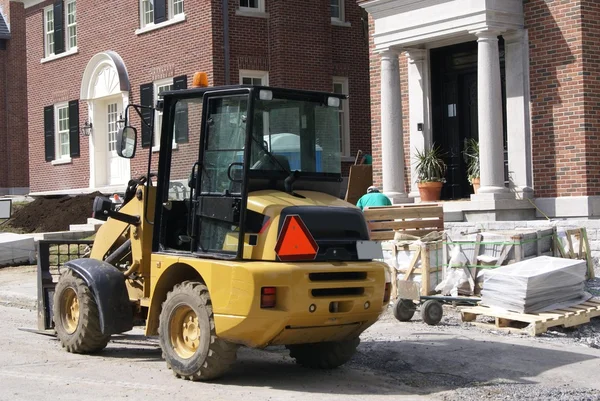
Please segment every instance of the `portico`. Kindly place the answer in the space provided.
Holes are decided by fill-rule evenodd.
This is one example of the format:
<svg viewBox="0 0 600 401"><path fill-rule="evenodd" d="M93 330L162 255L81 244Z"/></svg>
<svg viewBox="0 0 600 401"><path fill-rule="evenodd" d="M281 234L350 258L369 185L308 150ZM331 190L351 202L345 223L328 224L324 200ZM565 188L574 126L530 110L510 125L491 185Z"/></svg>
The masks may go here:
<svg viewBox="0 0 600 401"><path fill-rule="evenodd" d="M523 199L532 197L531 135L529 110L528 51L527 32L524 28L523 5L521 0L488 0L475 2L467 0L370 0L360 3L371 16L374 24L372 32L372 53L380 58L380 97L381 179L384 192L396 203L410 202L419 196L414 169L414 153L445 137L452 159L449 163L449 177L454 180L461 173L460 164L462 145L458 140L448 140L451 130L461 131L464 138L465 127L457 123L434 123L435 114L445 113L444 118L449 122L464 110L457 109L457 104L445 98L433 109L431 50L476 41L476 80L473 74L476 98L474 135L478 136L480 155L480 188L477 194L470 195L471 204L466 208L482 211L496 210L504 208L513 210L532 208L531 204L523 205ZM408 96L401 92L399 55L407 62ZM402 122L403 94L408 100L408 131L404 131ZM500 36L503 40L503 63L504 85L501 77L499 41ZM410 186L406 181L404 165L410 163ZM409 140L410 155L405 155L404 142L407 136ZM504 101L506 117L503 119Z"/></svg>

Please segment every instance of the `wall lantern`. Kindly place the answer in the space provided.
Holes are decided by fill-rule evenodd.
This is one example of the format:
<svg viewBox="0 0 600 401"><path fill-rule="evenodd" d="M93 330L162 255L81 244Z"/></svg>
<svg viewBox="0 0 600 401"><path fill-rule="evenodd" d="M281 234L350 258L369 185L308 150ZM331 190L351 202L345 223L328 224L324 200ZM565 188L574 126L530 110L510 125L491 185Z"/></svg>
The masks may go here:
<svg viewBox="0 0 600 401"><path fill-rule="evenodd" d="M86 121L82 127L80 128L80 132L82 136L88 137L91 135L93 126L92 122Z"/></svg>
<svg viewBox="0 0 600 401"><path fill-rule="evenodd" d="M117 121L119 128L124 128L125 124L125 119L122 114L121 112Z"/></svg>

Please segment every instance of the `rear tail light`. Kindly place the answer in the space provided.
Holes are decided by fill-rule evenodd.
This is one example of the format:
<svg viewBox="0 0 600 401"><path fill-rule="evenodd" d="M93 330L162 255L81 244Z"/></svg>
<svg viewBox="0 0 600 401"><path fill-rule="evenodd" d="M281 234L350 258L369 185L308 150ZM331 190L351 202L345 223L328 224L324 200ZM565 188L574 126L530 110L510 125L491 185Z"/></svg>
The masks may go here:
<svg viewBox="0 0 600 401"><path fill-rule="evenodd" d="M391 295L391 284L392 283L388 282L385 284L384 297L383 302L385 303L389 302Z"/></svg>
<svg viewBox="0 0 600 401"><path fill-rule="evenodd" d="M261 290L261 308L274 308L276 305L276 288L274 287L262 287Z"/></svg>

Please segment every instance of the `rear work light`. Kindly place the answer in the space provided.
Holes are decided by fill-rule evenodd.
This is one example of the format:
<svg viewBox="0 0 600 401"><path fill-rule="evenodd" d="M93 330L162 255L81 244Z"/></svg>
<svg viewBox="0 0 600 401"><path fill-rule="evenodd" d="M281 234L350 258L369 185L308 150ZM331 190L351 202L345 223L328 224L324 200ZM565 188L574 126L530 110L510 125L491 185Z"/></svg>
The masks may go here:
<svg viewBox="0 0 600 401"><path fill-rule="evenodd" d="M388 281L385 285L384 296L383 301L384 303L389 302L391 295L391 283L389 282Z"/></svg>
<svg viewBox="0 0 600 401"><path fill-rule="evenodd" d="M261 290L261 308L274 308L276 305L276 288L274 287L262 287Z"/></svg>

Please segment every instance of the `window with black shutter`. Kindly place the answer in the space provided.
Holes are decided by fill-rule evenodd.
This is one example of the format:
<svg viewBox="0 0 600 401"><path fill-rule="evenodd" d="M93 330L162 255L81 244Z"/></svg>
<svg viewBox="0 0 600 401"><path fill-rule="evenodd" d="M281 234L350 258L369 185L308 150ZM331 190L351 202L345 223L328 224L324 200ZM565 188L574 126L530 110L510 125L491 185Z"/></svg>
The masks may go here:
<svg viewBox="0 0 600 401"><path fill-rule="evenodd" d="M68 103L69 113L69 133L70 155L72 157L79 157L80 155L79 125L79 100L73 100Z"/></svg>
<svg viewBox="0 0 600 401"><path fill-rule="evenodd" d="M54 54L59 54L65 52L64 27L64 11L63 2L64 1L60 0L55 2L53 6L54 14Z"/></svg>
<svg viewBox="0 0 600 401"><path fill-rule="evenodd" d="M167 1L165 0L154 0L154 23L157 24L166 21L168 17L167 14Z"/></svg>
<svg viewBox="0 0 600 401"><path fill-rule="evenodd" d="M49 162L53 161L55 157L55 146L54 123L54 105L44 107L44 125L45 161Z"/></svg>
<svg viewBox="0 0 600 401"><path fill-rule="evenodd" d="M141 136L142 147L148 147L153 146L154 139L153 136L153 109L142 108L141 112L143 120L141 126L142 135ZM140 86L140 105L142 106L153 107L153 83L145 84Z"/></svg>
<svg viewBox="0 0 600 401"><path fill-rule="evenodd" d="M188 104L185 102L178 102L176 106L175 115L175 142L179 144L180 143L186 143L189 141L188 126ZM187 75L183 75L173 78L173 89L176 90L187 89Z"/></svg>

